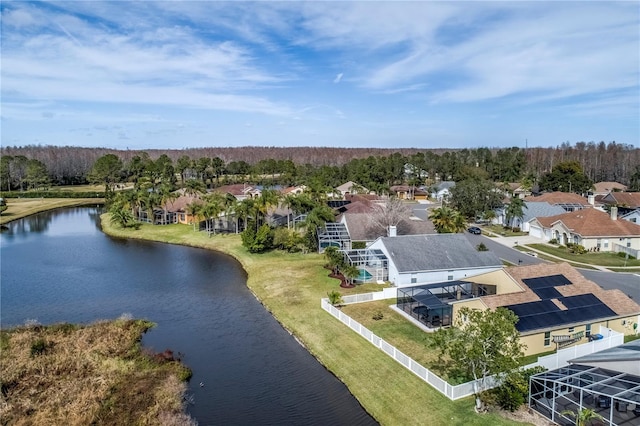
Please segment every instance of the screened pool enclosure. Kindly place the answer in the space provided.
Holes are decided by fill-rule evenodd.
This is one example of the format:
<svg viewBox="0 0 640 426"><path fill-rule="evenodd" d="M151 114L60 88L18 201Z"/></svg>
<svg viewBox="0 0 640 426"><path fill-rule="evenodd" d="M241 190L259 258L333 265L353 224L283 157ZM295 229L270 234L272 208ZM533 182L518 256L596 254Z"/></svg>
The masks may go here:
<svg viewBox="0 0 640 426"><path fill-rule="evenodd" d="M632 374L618 372L606 369L578 364L573 364L566 367L537 374L531 377L529 403L530 407L557 424L564 425L576 425L575 417L567 413L578 413L586 409L591 409L602 417L597 424L601 424L609 426L634 425L640 425L640 377Z"/></svg>
<svg viewBox="0 0 640 426"><path fill-rule="evenodd" d="M376 249L358 249L354 250L346 250L342 252L345 260L349 264L358 268L359 274L355 279L355 283L366 283L371 282L382 283L388 281L388 260L382 250Z"/></svg>
<svg viewBox="0 0 640 426"><path fill-rule="evenodd" d="M451 325L453 320L451 302L473 298L487 295L496 294L496 286L462 281L449 281L445 282L398 289L397 296L397 307L420 322L431 328L436 328Z"/></svg>

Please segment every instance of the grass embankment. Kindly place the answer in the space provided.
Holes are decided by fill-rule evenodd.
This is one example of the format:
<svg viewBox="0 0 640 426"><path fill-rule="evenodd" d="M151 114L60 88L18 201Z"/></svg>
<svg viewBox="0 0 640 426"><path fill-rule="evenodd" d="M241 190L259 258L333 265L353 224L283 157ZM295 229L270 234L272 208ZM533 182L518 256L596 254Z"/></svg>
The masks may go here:
<svg viewBox="0 0 640 426"><path fill-rule="evenodd" d="M21 198L6 198L7 208L0 216L0 224L4 224L14 220L20 219L39 212L64 207L70 207L101 204L105 201L103 199L89 198L63 198L57 199Z"/></svg>
<svg viewBox="0 0 640 426"><path fill-rule="evenodd" d="M32 325L2 331L0 340L1 360L0 368L1 376L0 415L3 425L135 425L188 425L194 423L184 412L183 398L186 387L185 381L190 375L189 369L168 357L153 356L142 352L140 344L141 335L153 325L147 321L124 319L101 322L86 326L63 324L47 326Z"/></svg>
<svg viewBox="0 0 640 426"><path fill-rule="evenodd" d="M372 416L383 425L422 425L426 424L443 425L513 425L518 423L505 419L496 414L479 415L474 412L472 399L468 398L460 401L452 402L321 309L320 298L325 297L329 291L338 290L344 295L371 290L363 287L348 289L340 288L337 280L328 277L329 271L323 268L324 258L318 254L292 254L276 251L258 255L249 254L242 245L239 235L218 235L210 238L204 233L194 232L192 227L187 225L154 226L145 224L138 230L125 230L111 225L106 214L101 225L106 233L115 236L159 241L217 250L235 257L241 263L248 274L248 286L278 321L298 338L317 359L346 384L351 392Z"/></svg>
<svg viewBox="0 0 640 426"><path fill-rule="evenodd" d="M570 253L566 247L562 246L553 246L546 244L529 244L528 246L535 249L566 260L572 262L603 266L606 267L615 267L619 268L624 267L626 261L626 267L640 267L640 260L636 259L627 259L625 262L625 258L620 256L616 253L604 252L589 252L581 254L576 254Z"/></svg>

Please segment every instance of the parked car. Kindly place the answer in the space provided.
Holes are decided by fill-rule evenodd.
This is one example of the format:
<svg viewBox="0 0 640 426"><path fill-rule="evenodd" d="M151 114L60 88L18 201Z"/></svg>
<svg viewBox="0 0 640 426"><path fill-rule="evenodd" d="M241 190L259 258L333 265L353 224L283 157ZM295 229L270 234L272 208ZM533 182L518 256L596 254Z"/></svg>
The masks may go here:
<svg viewBox="0 0 640 426"><path fill-rule="evenodd" d="M467 229L467 231L473 234L480 235L482 233L480 228L478 227L472 226Z"/></svg>
<svg viewBox="0 0 640 426"><path fill-rule="evenodd" d="M534 257L538 257L538 254L536 252L530 251L525 253L528 255Z"/></svg>

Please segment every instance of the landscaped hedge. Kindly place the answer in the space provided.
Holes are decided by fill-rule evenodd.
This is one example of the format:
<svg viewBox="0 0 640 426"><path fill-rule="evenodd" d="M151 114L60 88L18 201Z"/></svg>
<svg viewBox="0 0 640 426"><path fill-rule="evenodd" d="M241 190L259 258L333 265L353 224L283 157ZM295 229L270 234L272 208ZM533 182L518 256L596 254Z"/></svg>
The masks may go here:
<svg viewBox="0 0 640 426"><path fill-rule="evenodd" d="M90 191L84 192L62 191L2 191L0 193L0 197L5 198L105 198L105 194L104 191Z"/></svg>

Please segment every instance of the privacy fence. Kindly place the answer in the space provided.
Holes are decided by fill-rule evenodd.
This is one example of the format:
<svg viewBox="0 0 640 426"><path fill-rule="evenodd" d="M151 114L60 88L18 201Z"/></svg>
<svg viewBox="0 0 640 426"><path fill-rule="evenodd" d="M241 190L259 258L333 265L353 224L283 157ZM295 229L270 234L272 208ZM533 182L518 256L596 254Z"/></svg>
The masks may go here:
<svg viewBox="0 0 640 426"><path fill-rule="evenodd" d="M457 400L474 394L475 386L477 382L473 381L457 385L452 385L384 340L328 302L326 298L321 300L321 308L329 313L389 356L451 400ZM609 329L602 327L600 332L604 337L603 339L561 350L555 354L539 358L537 362L526 366L525 368L540 366L551 369L566 365L568 360L584 355L622 344L624 336ZM377 300L382 300L396 297L396 288L386 288L382 291L348 296L343 296L343 304L362 303ZM499 383L493 376L485 380L486 389L496 387Z"/></svg>

